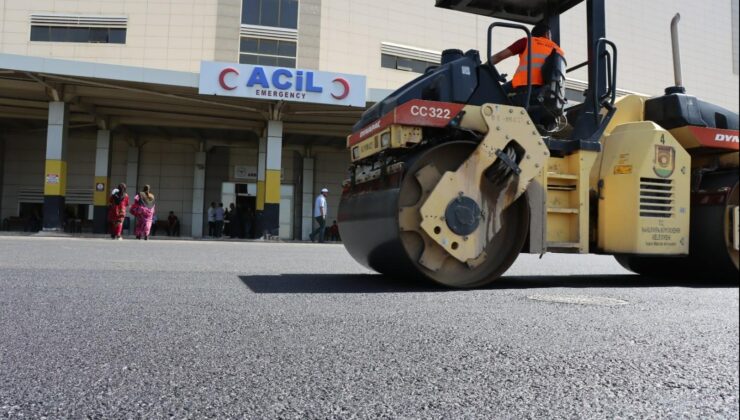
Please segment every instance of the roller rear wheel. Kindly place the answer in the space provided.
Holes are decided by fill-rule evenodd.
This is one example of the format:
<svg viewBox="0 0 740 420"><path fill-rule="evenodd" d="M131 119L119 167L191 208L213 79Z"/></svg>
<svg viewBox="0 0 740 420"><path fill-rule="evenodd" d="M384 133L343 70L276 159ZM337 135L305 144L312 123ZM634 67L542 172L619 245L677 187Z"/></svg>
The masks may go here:
<svg viewBox="0 0 740 420"><path fill-rule="evenodd" d="M733 207L738 206L740 190L737 170L707 174L702 180L701 189L705 191L718 192L724 191L726 195L725 202L714 204L693 204L691 210L689 257L658 257L623 255L616 257L617 261L625 268L636 273L652 277L675 278L692 278L713 281L724 281L737 282L740 272L738 250L734 249L733 238L738 232L733 233Z"/></svg>

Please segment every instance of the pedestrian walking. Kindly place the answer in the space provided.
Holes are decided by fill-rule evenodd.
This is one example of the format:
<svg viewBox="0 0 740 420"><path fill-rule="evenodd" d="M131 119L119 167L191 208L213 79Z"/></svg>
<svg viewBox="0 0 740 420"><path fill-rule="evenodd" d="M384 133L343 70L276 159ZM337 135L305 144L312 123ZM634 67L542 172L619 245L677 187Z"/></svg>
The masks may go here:
<svg viewBox="0 0 740 420"><path fill-rule="evenodd" d="M113 190L109 199L108 214L108 218L110 225L110 230L111 238L115 240L122 240L121 236L123 227L124 220L126 217L126 212L129 202L129 198L126 192L126 184L120 183L117 188Z"/></svg>
<svg viewBox="0 0 740 420"><path fill-rule="evenodd" d="M155 197L149 185L145 185L140 193L135 196L133 204L130 211L136 218L135 231L136 238L139 239L144 238L144 240L148 240L155 212Z"/></svg>
<svg viewBox="0 0 740 420"><path fill-rule="evenodd" d="M315 242L318 237L319 243L324 243L326 226L326 217L328 213L328 207L326 198L329 192L327 188L322 188L321 193L316 197L314 208L314 216L319 226L310 235L311 242Z"/></svg>

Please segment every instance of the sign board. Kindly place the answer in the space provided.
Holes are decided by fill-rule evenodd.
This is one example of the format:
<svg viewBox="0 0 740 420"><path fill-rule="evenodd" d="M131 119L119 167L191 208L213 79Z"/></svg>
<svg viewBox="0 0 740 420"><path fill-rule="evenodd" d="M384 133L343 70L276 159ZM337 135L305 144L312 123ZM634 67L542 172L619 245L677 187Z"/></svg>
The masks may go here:
<svg viewBox="0 0 740 420"><path fill-rule="evenodd" d="M364 76L311 70L206 61L202 61L199 82L199 94L216 95L271 100L277 100L345 106L365 107L366 98L366 80Z"/></svg>
<svg viewBox="0 0 740 420"><path fill-rule="evenodd" d="M59 174L54 174L50 173L46 175L46 184L52 185L59 184L60 180L60 178Z"/></svg>
<svg viewBox="0 0 740 420"><path fill-rule="evenodd" d="M257 168L254 166L238 165L234 165L234 179L257 179Z"/></svg>

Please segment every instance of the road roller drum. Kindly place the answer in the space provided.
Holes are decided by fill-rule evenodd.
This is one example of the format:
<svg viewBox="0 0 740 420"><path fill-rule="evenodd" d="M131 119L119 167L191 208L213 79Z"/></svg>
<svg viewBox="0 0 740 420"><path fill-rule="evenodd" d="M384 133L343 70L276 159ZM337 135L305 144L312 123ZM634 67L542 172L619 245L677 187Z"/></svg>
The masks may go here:
<svg viewBox="0 0 740 420"><path fill-rule="evenodd" d="M476 148L476 143L452 141L418 152L404 162L406 169L398 180L385 188L380 185L372 189L346 189L340 203L339 215L345 247L356 260L377 271L390 276L403 277L425 277L443 285L460 288L480 287L498 278L516 259L527 236L529 215L525 197L521 196L503 212L500 230L487 244L475 264L459 261L437 244L421 226L420 207L425 203L434 187L444 173L457 170ZM470 209L480 207L470 198L460 204L459 197L452 197L446 215L451 212L457 214L451 224L459 227L461 241L471 233L473 222L465 226L465 222L475 218ZM493 207L496 203L489 202L496 196L484 194L487 209ZM491 188L490 181L481 180L481 188Z"/></svg>

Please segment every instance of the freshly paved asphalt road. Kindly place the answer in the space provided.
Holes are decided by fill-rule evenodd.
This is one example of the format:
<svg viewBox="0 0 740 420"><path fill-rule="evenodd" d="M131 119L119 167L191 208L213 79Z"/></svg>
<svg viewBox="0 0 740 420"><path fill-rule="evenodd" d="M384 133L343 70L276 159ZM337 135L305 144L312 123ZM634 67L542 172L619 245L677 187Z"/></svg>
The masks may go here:
<svg viewBox="0 0 740 420"><path fill-rule="evenodd" d="M628 274L608 256L523 256L495 288L473 291L450 291L374 275L353 262L340 245L164 241L0 237L0 417L126 417L373 418L620 418L635 417L738 418L738 287L698 278L691 282L660 282Z"/></svg>

